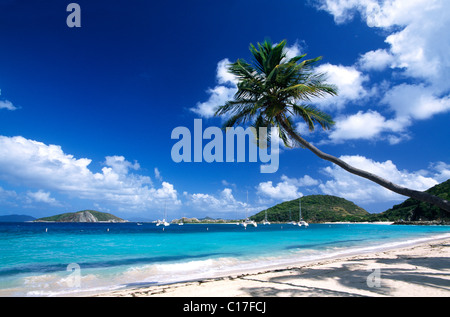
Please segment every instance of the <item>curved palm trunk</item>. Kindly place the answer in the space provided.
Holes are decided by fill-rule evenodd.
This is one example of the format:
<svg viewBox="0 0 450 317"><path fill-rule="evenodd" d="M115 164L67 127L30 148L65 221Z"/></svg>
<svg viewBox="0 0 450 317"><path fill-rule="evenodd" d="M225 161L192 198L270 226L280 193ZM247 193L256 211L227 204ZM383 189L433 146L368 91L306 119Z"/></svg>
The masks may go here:
<svg viewBox="0 0 450 317"><path fill-rule="evenodd" d="M449 213L450 211L450 202L446 200L430 194L400 186L369 172L356 168L337 158L321 151L298 135L292 132L286 124L281 119L280 122L281 126L289 133L289 135L303 146L311 151L319 157L323 159L331 162L339 166L345 170L351 173L367 179L376 183L396 193L421 201L433 204Z"/></svg>

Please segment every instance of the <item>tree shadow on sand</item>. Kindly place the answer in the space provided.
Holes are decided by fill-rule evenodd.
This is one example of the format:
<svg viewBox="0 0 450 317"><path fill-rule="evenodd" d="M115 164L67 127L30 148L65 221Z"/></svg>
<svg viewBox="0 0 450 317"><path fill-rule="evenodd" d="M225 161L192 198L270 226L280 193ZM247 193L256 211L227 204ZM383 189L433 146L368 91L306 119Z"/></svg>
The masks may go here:
<svg viewBox="0 0 450 317"><path fill-rule="evenodd" d="M396 281L423 286L436 290L447 291L450 297L450 261L448 257L432 257L434 258L397 256L397 258L365 258L361 260L352 260L333 266L319 266L285 270L285 274L265 280L259 279L257 275L244 277L244 279L258 281L263 284L267 282L267 287L249 287L240 289L250 296L287 296L291 297L302 296L333 296L337 297L364 296L389 296L394 290L388 286ZM379 279L379 284L368 282L368 277L378 269L378 276L374 277ZM317 282L333 280L335 285L330 287L323 287ZM430 269L433 271L424 273L421 269ZM336 290L337 286L344 286L344 290ZM405 264L404 268L398 268L398 263ZM428 294L416 294L425 297Z"/></svg>

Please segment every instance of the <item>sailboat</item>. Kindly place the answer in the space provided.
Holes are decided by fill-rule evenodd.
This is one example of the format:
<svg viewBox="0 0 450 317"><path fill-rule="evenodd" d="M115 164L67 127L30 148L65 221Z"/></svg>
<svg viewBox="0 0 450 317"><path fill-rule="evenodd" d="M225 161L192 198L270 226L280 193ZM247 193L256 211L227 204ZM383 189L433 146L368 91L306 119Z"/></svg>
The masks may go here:
<svg viewBox="0 0 450 317"><path fill-rule="evenodd" d="M298 226L303 226L308 227L309 225L306 221L302 220L301 213L301 198L299 198L299 219Z"/></svg>
<svg viewBox="0 0 450 317"><path fill-rule="evenodd" d="M291 209L290 211L289 209L290 220L287 224L296 225L298 224L294 221L292 221Z"/></svg>
<svg viewBox="0 0 450 317"><path fill-rule="evenodd" d="M257 227L257 223L255 221L251 220L247 217L247 207L246 208L246 219L241 223L241 227L242 226L245 228L249 225L256 227ZM248 207L248 190L247 192L247 205Z"/></svg>
<svg viewBox="0 0 450 317"><path fill-rule="evenodd" d="M165 220L165 218L161 220L157 220L156 225L157 226L163 225L164 226L168 226L171 224L169 223Z"/></svg>
<svg viewBox="0 0 450 317"><path fill-rule="evenodd" d="M261 223L264 225L270 225L270 223L267 219L267 209L265 212L265 218L263 222Z"/></svg>
<svg viewBox="0 0 450 317"><path fill-rule="evenodd" d="M168 226L171 224L169 223L165 220L166 216L166 205L165 203L164 214L164 218L161 220L157 220L156 225L156 226L160 226L160 225L164 226Z"/></svg>

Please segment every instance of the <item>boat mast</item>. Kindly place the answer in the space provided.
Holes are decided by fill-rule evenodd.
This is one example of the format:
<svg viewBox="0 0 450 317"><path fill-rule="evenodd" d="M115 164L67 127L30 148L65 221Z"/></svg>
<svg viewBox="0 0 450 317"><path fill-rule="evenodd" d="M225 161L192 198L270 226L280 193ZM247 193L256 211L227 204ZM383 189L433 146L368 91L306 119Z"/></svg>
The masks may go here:
<svg viewBox="0 0 450 317"><path fill-rule="evenodd" d="M301 196L299 199L299 222L300 222L302 218L301 215Z"/></svg>
<svg viewBox="0 0 450 317"><path fill-rule="evenodd" d="M245 216L247 220L248 217L248 189L247 192L247 201L245 211Z"/></svg>

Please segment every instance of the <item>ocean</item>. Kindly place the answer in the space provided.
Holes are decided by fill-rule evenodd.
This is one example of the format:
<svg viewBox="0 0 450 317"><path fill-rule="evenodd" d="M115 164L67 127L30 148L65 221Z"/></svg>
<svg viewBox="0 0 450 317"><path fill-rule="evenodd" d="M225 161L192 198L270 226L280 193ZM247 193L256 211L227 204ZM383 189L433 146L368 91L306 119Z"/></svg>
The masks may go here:
<svg viewBox="0 0 450 317"><path fill-rule="evenodd" d="M373 224L310 224L307 228L284 224L260 225L246 228L232 224L199 224L171 225L167 227L157 226L152 223L49 223L0 223L0 296L71 296L84 295L130 287L154 285L199 279L258 269L265 269L275 266L322 259L335 256L374 251L411 244L438 237L450 237L450 226L412 226Z"/></svg>

